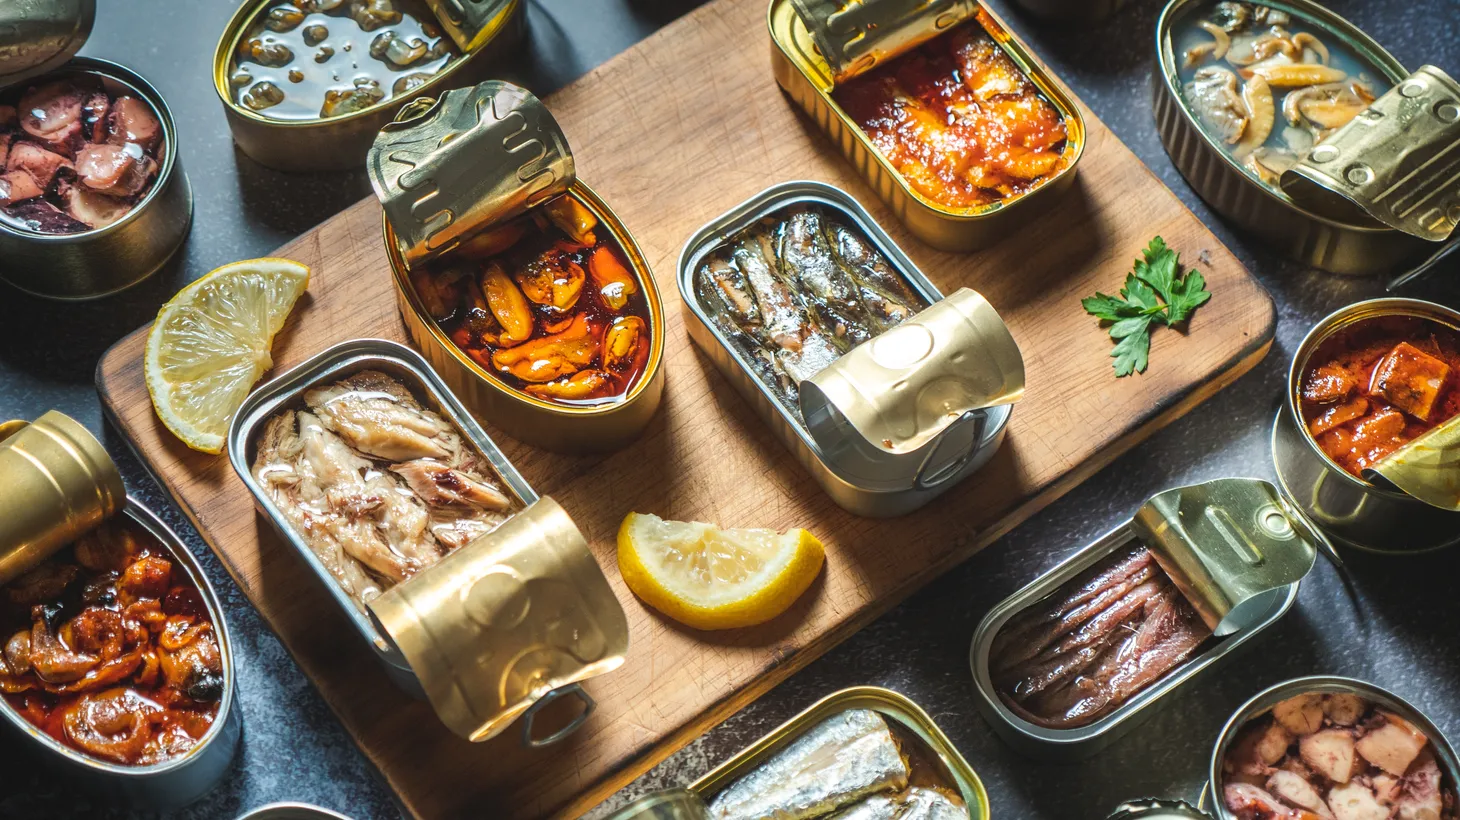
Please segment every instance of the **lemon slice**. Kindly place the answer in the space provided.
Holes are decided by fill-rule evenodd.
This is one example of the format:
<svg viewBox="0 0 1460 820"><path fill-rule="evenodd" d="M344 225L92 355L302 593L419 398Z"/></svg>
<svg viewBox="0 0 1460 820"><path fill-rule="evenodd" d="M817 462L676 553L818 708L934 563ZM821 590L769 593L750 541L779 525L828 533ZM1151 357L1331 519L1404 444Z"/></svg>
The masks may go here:
<svg viewBox="0 0 1460 820"><path fill-rule="evenodd" d="M275 257L234 262L216 269L185 287L162 307L148 337L144 361L145 378L155 411L166 427L191 448L213 454L221 452L229 424L254 383L271 367L270 344L308 283L310 268L297 262Z"/></svg>
<svg viewBox="0 0 1460 820"><path fill-rule="evenodd" d="M803 528L782 534L770 529L723 529L708 523L667 521L650 514L630 513L624 520L618 533L618 557L621 574L632 592L651 607L688 626L707 630L743 627L763 623L784 612L811 584L825 559L822 543Z"/></svg>

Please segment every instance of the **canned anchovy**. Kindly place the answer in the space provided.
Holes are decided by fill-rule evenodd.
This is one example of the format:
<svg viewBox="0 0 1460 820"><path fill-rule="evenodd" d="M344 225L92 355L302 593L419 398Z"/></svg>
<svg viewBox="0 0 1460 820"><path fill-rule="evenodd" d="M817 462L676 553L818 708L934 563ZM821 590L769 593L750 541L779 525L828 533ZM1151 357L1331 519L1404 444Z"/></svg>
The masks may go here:
<svg viewBox="0 0 1460 820"><path fill-rule="evenodd" d="M1340 677L1314 676L1282 682L1258 694L1237 710L1221 732L1211 758L1204 806L1214 811L1218 820L1236 820L1240 817L1282 817L1335 812L1341 817L1404 817L1452 820L1456 817L1460 767L1453 748L1435 725L1402 698L1371 683Z"/></svg>
<svg viewBox="0 0 1460 820"><path fill-rule="evenodd" d="M138 502L129 499L122 515L103 522L2 590L12 606L0 676L5 685L0 714L62 776L90 789L154 808L174 808L194 801L212 788L226 774L240 738L240 720L233 706L235 673L228 630L216 597L203 572L175 534ZM144 635L142 644L126 636ZM69 646L59 635L71 635Z"/></svg>
<svg viewBox="0 0 1460 820"><path fill-rule="evenodd" d="M1209 0L1172 0L1163 11L1157 26L1153 93L1156 122L1168 155L1197 193L1222 215L1260 236L1295 260L1337 273L1368 274L1397 269L1429 252L1428 243L1385 226L1360 213L1338 217L1300 207L1279 185L1280 176L1307 155L1316 142L1348 122L1408 74L1390 53L1343 18L1310 0L1294 0L1279 7Z"/></svg>
<svg viewBox="0 0 1460 820"><path fill-rule="evenodd" d="M1383 552L1414 552L1442 547L1460 541L1460 513L1426 503L1391 486L1379 486L1368 477L1398 447L1460 414L1460 389L1455 389L1452 370L1460 370L1460 312L1431 302L1408 299L1377 299L1346 306L1319 322L1302 341L1290 366L1286 399L1274 425L1272 447L1277 475L1292 503L1332 537L1351 546Z"/></svg>

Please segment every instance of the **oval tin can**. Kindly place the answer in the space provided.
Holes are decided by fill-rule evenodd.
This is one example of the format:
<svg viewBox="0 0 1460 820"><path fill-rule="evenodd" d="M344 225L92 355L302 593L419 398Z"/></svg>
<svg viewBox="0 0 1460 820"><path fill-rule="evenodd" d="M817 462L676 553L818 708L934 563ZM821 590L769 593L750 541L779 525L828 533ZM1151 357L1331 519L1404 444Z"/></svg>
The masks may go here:
<svg viewBox="0 0 1460 820"><path fill-rule="evenodd" d="M451 88L468 86L488 77L502 56L512 51L524 38L526 27L526 3L521 0L494 0L484 15L480 0L462 6L457 0L431 0L427 4L447 31L460 31L466 16L473 19L469 47L455 60L412 91L385 99L363 110L335 117L297 120L274 119L235 102L230 81L230 69L239 44L251 25L277 4L277 0L245 0L224 29L214 51L212 66L213 87L224 109L233 138L241 151L260 164L285 172L302 172L352 170L360 167L380 128L393 120L402 106L422 95L435 95Z"/></svg>
<svg viewBox="0 0 1460 820"><path fill-rule="evenodd" d="M1310 357L1322 342L1344 328L1367 319L1388 316L1410 316L1429 319L1460 332L1460 312L1429 301L1398 298L1383 298L1359 302L1339 309L1315 325L1298 346L1289 369L1283 403L1274 422L1271 445L1278 482L1290 502L1333 539L1351 547L1388 554L1422 552L1445 547L1460 541L1460 513L1431 506L1401 491L1378 486L1350 474L1323 453L1308 432L1299 407L1301 382Z"/></svg>
<svg viewBox="0 0 1460 820"><path fill-rule="evenodd" d="M1063 168L1028 192L1000 202L974 208L951 209L915 193L904 176L879 152L862 129L833 98L834 75L791 0L771 0L767 14L774 77L783 90L823 131L893 213L920 241L940 250L964 252L988 246L1051 205L1055 197L1073 184L1076 166L1085 149L1086 129L1080 109L1062 88L1041 68L1026 47L987 9L974 3L975 13L966 19L976 20L1062 117L1067 129L1066 163Z"/></svg>
<svg viewBox="0 0 1460 820"><path fill-rule="evenodd" d="M137 500L129 497L121 513L140 525L164 545L195 586L209 611L222 655L224 684L216 718L199 744L183 756L152 766L126 766L99 760L66 747L22 717L4 699L0 699L0 716L18 733L30 739L25 746L38 752L44 763L64 778L72 778L90 791L149 809L175 809L198 800L220 782L230 767L241 738L241 718L235 706L236 672L230 634L219 599L199 564L179 538L163 521Z"/></svg>
<svg viewBox="0 0 1460 820"><path fill-rule="evenodd" d="M1203 129L1185 102L1173 40L1174 29L1216 4L1214 0L1170 0L1161 13L1156 28L1152 94L1155 122L1168 156L1198 195L1223 217L1259 236L1290 259L1331 272L1348 275L1369 275L1403 270L1432 252L1429 243L1372 221L1361 224L1321 216L1296 204L1287 194L1276 191L1253 178ZM1270 5L1301 18L1312 25L1330 32L1382 72L1391 86L1396 85L1410 73L1379 44L1341 16L1310 0L1286 0Z"/></svg>

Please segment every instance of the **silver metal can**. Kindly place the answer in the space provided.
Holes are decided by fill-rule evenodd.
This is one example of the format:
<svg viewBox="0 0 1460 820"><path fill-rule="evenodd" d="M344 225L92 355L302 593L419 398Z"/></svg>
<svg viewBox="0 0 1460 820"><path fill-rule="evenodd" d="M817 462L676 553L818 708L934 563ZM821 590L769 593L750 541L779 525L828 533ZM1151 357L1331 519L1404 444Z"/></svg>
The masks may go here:
<svg viewBox="0 0 1460 820"><path fill-rule="evenodd" d="M278 802L257 807L239 816L236 820L352 820L348 816L316 805L296 802Z"/></svg>

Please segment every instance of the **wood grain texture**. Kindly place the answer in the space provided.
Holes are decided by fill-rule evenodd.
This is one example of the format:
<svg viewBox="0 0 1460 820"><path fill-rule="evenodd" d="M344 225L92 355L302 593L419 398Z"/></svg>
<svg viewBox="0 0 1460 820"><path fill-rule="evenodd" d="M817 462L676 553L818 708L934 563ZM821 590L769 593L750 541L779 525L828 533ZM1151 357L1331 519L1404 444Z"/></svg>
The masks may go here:
<svg viewBox="0 0 1460 820"><path fill-rule="evenodd" d="M396 690L298 557L268 529L227 460L190 452L165 431L151 411L140 368L146 328L120 341L98 365L98 387L109 414L198 529L410 811L419 816L533 817L550 814L574 816L713 725L1250 368L1268 351L1276 319L1270 298L1218 240L1086 109L1090 138L1075 187L1045 216L984 253L943 255L912 240L817 131L780 93L770 74L764 0L717 0L672 24L548 100L574 148L579 175L598 190L633 230L654 268L668 314L665 403L639 442L616 454L590 458L563 458L499 437L502 448L539 492L559 500L583 529L630 618L631 650L626 666L587 685L600 707L584 729L557 748L527 753L512 733L475 746L447 733L427 706ZM980 290L1007 320L1026 357L1029 396L1014 412L1009 437L990 465L920 513L891 522L855 518L836 508L685 335L674 269L683 241L703 223L773 183L808 177L840 185L861 200L943 291L967 285ZM695 633L646 610L622 585L614 555L614 534L623 514L633 510L735 526L808 527L827 543L827 570L791 611L764 627L721 634ZM335 343L360 336L405 340L380 235L380 209L365 200L277 251L314 268L310 291L273 347L277 369L287 368ZM1215 298L1194 317L1188 334L1155 333L1150 371L1142 377L1113 379L1106 333L1080 310L1080 296L1117 289L1140 248L1157 233L1203 271Z"/></svg>

